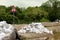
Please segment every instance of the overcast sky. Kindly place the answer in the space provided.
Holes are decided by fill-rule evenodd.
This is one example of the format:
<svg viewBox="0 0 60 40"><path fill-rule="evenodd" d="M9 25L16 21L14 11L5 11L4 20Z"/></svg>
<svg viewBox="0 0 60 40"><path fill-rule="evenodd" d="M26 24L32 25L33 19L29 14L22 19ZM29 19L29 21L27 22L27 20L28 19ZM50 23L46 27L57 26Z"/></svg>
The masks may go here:
<svg viewBox="0 0 60 40"><path fill-rule="evenodd" d="M34 6L39 6L43 3L47 1L48 0L0 0L0 5L10 6L13 5L21 7L25 7Z"/></svg>

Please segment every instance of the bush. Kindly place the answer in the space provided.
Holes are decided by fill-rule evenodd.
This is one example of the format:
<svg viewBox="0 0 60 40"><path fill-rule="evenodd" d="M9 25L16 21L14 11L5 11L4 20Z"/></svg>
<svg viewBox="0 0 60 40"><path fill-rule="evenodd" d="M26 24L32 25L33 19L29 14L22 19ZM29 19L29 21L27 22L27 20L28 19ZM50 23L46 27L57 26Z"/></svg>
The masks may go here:
<svg viewBox="0 0 60 40"><path fill-rule="evenodd" d="M17 17L13 15L9 15L5 14L3 15L4 14L0 15L0 21L6 21L8 23L12 24L14 21L15 24L19 23L19 21L18 17Z"/></svg>
<svg viewBox="0 0 60 40"><path fill-rule="evenodd" d="M43 18L39 21L42 22L49 22L49 20L45 18Z"/></svg>

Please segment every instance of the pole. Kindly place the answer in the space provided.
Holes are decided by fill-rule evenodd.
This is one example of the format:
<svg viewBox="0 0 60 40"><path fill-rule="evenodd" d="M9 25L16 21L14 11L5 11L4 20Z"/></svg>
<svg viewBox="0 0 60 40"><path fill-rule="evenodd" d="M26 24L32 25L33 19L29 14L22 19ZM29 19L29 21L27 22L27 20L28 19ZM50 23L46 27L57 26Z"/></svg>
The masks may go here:
<svg viewBox="0 0 60 40"><path fill-rule="evenodd" d="M13 13L13 25L14 23L14 11Z"/></svg>
<svg viewBox="0 0 60 40"><path fill-rule="evenodd" d="M13 17L13 25L14 23L14 15L15 17L14 13L16 12L16 9L13 5L11 12L12 10L13 15L12 19Z"/></svg>

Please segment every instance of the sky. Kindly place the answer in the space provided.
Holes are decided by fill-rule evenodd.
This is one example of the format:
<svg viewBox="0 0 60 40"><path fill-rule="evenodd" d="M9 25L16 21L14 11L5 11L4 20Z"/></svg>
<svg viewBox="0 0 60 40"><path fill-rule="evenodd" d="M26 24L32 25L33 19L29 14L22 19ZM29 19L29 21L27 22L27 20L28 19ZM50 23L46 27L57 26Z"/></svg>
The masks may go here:
<svg viewBox="0 0 60 40"><path fill-rule="evenodd" d="M26 7L33 6L31 7L35 6L39 6L43 3L47 1L48 0L0 0L0 5L10 6L14 5L20 7Z"/></svg>

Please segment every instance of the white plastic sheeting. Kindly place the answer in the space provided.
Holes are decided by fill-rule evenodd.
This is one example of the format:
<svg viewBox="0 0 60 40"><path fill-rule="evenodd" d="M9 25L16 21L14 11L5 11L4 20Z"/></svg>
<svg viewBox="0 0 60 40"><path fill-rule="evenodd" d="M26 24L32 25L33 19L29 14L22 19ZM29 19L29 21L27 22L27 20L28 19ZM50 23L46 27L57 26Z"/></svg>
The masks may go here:
<svg viewBox="0 0 60 40"><path fill-rule="evenodd" d="M44 27L41 23L32 23L28 25L18 31L18 33L25 33L29 32L38 33L45 33L43 32L53 34L53 32L48 30L48 29Z"/></svg>
<svg viewBox="0 0 60 40"><path fill-rule="evenodd" d="M0 24L0 40L10 40L13 35L13 38L15 38L14 31L14 27L13 29L12 25L6 23L6 21L1 21Z"/></svg>

